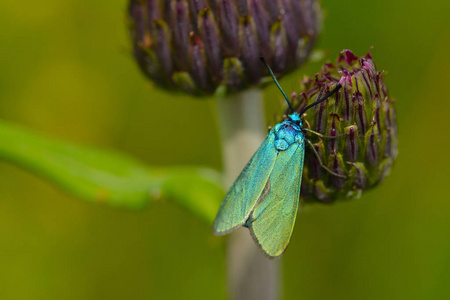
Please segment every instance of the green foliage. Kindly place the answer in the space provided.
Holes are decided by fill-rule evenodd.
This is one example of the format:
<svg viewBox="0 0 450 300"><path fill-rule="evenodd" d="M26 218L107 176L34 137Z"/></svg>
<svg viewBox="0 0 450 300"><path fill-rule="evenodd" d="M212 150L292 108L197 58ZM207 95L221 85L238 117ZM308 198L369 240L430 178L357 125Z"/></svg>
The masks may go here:
<svg viewBox="0 0 450 300"><path fill-rule="evenodd" d="M71 144L29 132L4 121L0 121L0 159L16 164L48 179L70 193L87 201L104 203L112 206L133 209L140 209L146 206L151 202L160 199L169 199L184 207L207 222L211 222L223 195L218 174L212 170L191 167L160 169L146 167L140 162L121 153L90 147Z"/></svg>

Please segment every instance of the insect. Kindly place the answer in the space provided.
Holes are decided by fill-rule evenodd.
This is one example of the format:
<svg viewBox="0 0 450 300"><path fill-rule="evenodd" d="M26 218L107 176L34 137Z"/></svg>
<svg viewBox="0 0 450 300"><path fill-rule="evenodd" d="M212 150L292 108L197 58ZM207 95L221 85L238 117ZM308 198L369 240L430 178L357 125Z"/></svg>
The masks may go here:
<svg viewBox="0 0 450 300"><path fill-rule="evenodd" d="M233 184L221 204L213 225L213 231L215 235L224 235L233 231L238 228L243 226L248 228L256 242L266 255L272 258L277 257L283 254L289 243L293 230L298 208L305 151L305 145L308 141L312 145L305 137L305 131L314 132L304 128L301 117L305 111L325 100L340 89L340 83L324 97L308 106L300 113L295 112L289 100L266 61L260 58L268 70L275 83L282 93L289 106L291 113L286 120L273 127L263 142ZM328 170L319 160L320 165L336 176L343 176ZM318 155L313 146L313 151Z"/></svg>

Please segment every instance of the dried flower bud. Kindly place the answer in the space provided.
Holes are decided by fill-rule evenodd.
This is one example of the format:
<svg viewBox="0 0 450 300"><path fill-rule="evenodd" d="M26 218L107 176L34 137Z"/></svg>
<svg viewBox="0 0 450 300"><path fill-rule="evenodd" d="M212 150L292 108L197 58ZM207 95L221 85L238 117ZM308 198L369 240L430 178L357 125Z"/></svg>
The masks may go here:
<svg viewBox="0 0 450 300"><path fill-rule="evenodd" d="M320 29L320 14L318 0L217 0L131 0L129 6L130 26L135 58L145 74L159 85L171 90L180 90L199 95L213 94L218 88L227 92L236 92L261 83L267 72L258 60L260 56L265 57L277 74L282 75L293 70L305 62Z"/></svg>
<svg viewBox="0 0 450 300"><path fill-rule="evenodd" d="M334 139L327 137L322 138L307 132L308 139L312 142L324 165L335 173L346 176L346 178L335 176L320 166L318 159L307 144L302 184L301 197L307 201L331 202L339 198L347 198L358 197L362 191L378 184L389 172L391 166L397 155L397 133L394 104L394 100L388 96L387 89L383 82L384 78L383 72L378 72L376 68L370 53L361 58L356 57L350 50L344 50L338 58L336 64L325 63L320 74L316 74L315 78L305 78L301 83L303 92L299 94L293 92L292 99L295 110L299 112L309 104L324 96L339 83L343 86L338 92L327 100L309 109L304 117L304 126L326 136L338 136Z"/></svg>

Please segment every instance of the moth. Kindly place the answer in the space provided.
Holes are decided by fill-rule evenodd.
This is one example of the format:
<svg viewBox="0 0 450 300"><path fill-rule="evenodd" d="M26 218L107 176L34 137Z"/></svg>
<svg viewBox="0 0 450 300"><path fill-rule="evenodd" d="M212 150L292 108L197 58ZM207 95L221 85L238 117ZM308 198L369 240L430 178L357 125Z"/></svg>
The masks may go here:
<svg viewBox="0 0 450 300"><path fill-rule="evenodd" d="M303 127L301 116L310 108L324 101L340 89L342 85L338 84L333 90L322 98L308 106L299 113L294 111L289 100L266 61L260 58L267 68L275 83L282 93L290 108L291 113L286 120L274 126L265 139L233 184L225 197L219 209L213 225L213 234L218 235L225 235L243 226L248 228L257 243L266 255L272 258L277 257L283 254L289 243L293 230L298 209L305 152L305 145L308 141L304 131L315 132ZM334 175L342 177L342 175L334 173L321 164L326 169Z"/></svg>

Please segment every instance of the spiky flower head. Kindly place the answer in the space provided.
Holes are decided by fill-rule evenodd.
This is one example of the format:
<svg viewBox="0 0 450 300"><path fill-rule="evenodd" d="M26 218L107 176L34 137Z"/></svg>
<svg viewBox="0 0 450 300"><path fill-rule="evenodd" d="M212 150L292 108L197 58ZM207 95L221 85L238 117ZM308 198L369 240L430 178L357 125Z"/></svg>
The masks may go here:
<svg viewBox="0 0 450 300"><path fill-rule="evenodd" d="M130 25L135 58L145 74L159 85L171 90L182 90L196 95L211 94L217 91L236 92L261 83L266 71L259 61L260 56L266 57L275 72L281 75L293 70L306 60L318 33L320 22L318 0L131 0L129 7Z"/></svg>
<svg viewBox="0 0 450 300"><path fill-rule="evenodd" d="M317 157L310 147L306 145L306 152L301 191L301 198L307 201L331 202L339 198L347 198L358 197L362 191L372 187L381 182L388 173L397 155L397 131L394 106L394 100L389 97L387 88L384 84L384 73L377 71L375 64L369 52L365 57L358 58L349 50L344 50L339 56L335 64L325 63L320 73L313 78L305 78L301 83L303 92L292 94L294 109L299 112L309 104L321 98L341 83L342 88L327 100L309 109L304 117L304 127L308 128L328 137L319 137L311 133L307 133L308 138L313 144L323 164L333 172L346 178L333 175L321 166Z"/></svg>

